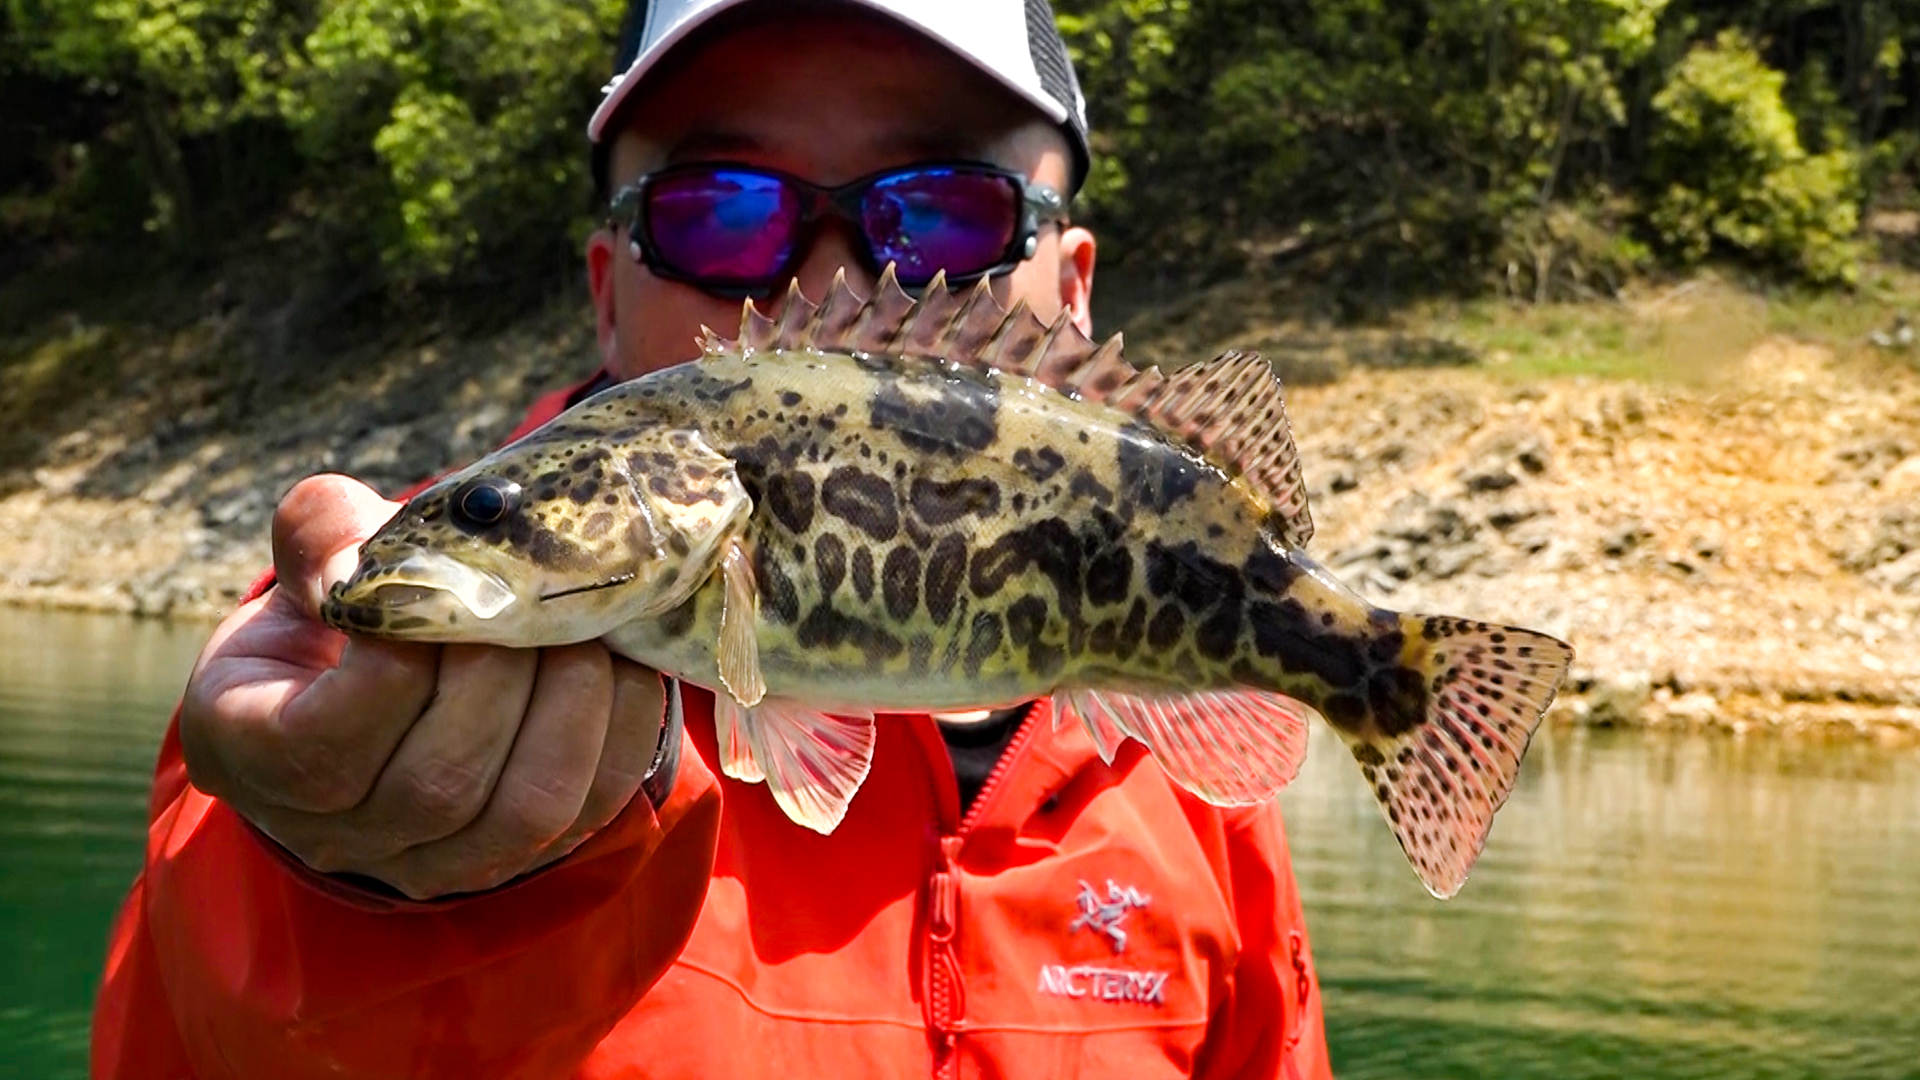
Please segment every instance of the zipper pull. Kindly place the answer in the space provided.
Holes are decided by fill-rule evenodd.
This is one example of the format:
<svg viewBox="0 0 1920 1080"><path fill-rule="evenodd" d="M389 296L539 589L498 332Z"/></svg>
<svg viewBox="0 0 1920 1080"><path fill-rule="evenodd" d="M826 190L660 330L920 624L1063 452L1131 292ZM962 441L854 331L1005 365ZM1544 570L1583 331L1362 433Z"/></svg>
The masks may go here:
<svg viewBox="0 0 1920 1080"><path fill-rule="evenodd" d="M956 866L961 840L959 836L942 836L939 842L940 861L930 880L928 907L929 932L933 943L944 946L951 943L957 926L959 885Z"/></svg>
<svg viewBox="0 0 1920 1080"><path fill-rule="evenodd" d="M958 882L952 870L943 869L932 875L929 902L929 932L933 943L944 946L952 942L957 924Z"/></svg>

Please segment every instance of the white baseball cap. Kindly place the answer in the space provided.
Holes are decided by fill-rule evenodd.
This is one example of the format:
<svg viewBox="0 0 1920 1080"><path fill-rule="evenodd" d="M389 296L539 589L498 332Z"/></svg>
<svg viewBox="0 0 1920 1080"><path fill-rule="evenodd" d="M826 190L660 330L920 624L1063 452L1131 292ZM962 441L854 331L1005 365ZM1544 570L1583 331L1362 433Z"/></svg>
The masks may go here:
<svg viewBox="0 0 1920 1080"><path fill-rule="evenodd" d="M885 16L950 50L1030 103L1064 130L1075 157L1074 186L1085 180L1089 154L1085 101L1047 0L841 0ZM679 44L718 15L755 0L632 0L622 32L613 75L588 125L589 141L599 145L622 103L644 76Z"/></svg>

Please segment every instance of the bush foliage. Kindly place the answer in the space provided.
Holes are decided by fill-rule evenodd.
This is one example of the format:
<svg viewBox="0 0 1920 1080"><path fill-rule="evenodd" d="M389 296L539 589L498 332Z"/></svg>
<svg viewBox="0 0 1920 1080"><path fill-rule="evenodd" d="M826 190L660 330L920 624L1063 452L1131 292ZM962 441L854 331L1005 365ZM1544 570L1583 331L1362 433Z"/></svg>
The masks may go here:
<svg viewBox="0 0 1920 1080"><path fill-rule="evenodd" d="M1356 281L1415 287L1502 288L1530 298L1611 287L1640 268L1727 257L1819 283L1847 282L1855 271L1862 207L1886 192L1914 190L1920 143L1920 0L1076 0L1057 2L1096 124L1097 162L1081 206L1104 229L1109 256L1220 274L1315 255ZM23 268L26 252L141 241L185 255L213 255L237 237L291 237L309 256L401 288L538 276L570 262L591 207L583 123L598 95L624 5L620 0L0 0L0 137L11 149L0 180L0 275Z"/></svg>

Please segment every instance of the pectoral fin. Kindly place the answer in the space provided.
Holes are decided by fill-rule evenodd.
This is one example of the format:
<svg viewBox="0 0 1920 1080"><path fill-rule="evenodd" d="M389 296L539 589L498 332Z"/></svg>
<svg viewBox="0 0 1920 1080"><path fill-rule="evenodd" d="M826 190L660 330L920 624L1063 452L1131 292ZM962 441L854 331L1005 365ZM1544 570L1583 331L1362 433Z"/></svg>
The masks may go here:
<svg viewBox="0 0 1920 1080"><path fill-rule="evenodd" d="M831 833L844 817L849 803L868 775L876 739L872 714L849 716L827 714L795 701L767 697L751 708L743 708L726 695L716 695L716 730L724 774L746 782L764 780L775 800L790 820L823 835Z"/></svg>
<svg viewBox="0 0 1920 1080"><path fill-rule="evenodd" d="M766 688L759 664L757 629L758 595L751 564L739 541L734 540L722 556L723 601L716 655L719 677L727 691L743 707L755 706L765 695Z"/></svg>

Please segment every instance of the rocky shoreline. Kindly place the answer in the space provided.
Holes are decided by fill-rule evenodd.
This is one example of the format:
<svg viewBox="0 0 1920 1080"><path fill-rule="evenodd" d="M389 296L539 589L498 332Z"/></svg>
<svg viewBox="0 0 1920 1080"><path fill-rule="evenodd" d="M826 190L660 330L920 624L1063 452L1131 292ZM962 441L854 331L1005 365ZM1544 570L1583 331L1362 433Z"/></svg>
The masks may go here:
<svg viewBox="0 0 1920 1080"><path fill-rule="evenodd" d="M1699 385L1654 385L1572 379L1516 384L1458 372L1357 372L1335 385L1295 393L1295 410L1322 527L1314 546L1336 571L1384 605L1522 622L1569 638L1580 653L1570 686L1555 709L1560 719L1582 723L1920 740L1920 562L1920 380L1910 370L1775 338Z"/></svg>
<svg viewBox="0 0 1920 1080"><path fill-rule="evenodd" d="M1311 550L1345 579L1385 606L1519 622L1570 638L1581 656L1554 716L1565 722L1920 742L1920 494L1920 374L1905 366L1773 337L1721 370L1666 382L1506 377L1481 365L1393 370L1357 366L1330 382L1289 392L1320 529ZM0 603L209 620L228 610L267 560L266 527L276 498L302 475L341 470L389 492L480 453L504 436L533 396L591 371L590 328L564 303L485 341L372 347L342 359L266 405L249 400L213 367L58 424L28 460L0 468ZM134 371L150 359L137 350L117 362ZM229 355L244 342L213 343L214 355ZM1129 332L1154 357L1154 336Z"/></svg>

